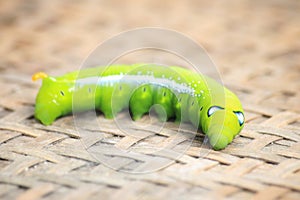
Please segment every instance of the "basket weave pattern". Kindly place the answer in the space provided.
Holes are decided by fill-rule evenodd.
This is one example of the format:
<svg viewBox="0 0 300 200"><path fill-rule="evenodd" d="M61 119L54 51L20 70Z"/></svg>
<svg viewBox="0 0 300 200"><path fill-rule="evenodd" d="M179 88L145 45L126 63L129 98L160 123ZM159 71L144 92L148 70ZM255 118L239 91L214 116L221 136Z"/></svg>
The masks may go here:
<svg viewBox="0 0 300 200"><path fill-rule="evenodd" d="M1 1L0 6L0 26L1 30L0 45L0 179L0 199L55 199L60 198L71 199L75 198L84 199L96 197L118 199L180 199L186 196L190 199L211 198L248 199L252 198L265 199L299 199L300 193L300 68L299 45L300 29L299 13L300 3L296 1L271 1L267 3L248 1L222 3L194 2L194 4L180 3L173 5L173 1L166 1L163 5L158 2L143 1L139 4L132 0L132 7L128 7L124 3L112 1L98 5L97 1L76 2L60 1L31 1L27 4L22 1ZM40 84L31 82L30 75L40 69L48 73L58 74L75 69L94 46L95 38L103 40L111 35L130 28L149 25L140 20L143 15L151 25L157 25L163 17L167 18L165 23L174 29L189 34L206 48L220 68L220 72L225 84L239 96L245 109L246 121L245 127L238 137L223 151L213 151L201 147L204 137L200 135L193 139L186 126L186 134L176 135L176 124L168 122L161 134L157 134L156 127L150 127L138 129L127 128L138 137L125 135L112 121L98 115L98 122L102 125L100 131L96 132L87 112L82 114L86 117L79 126L84 135L79 134L78 130L74 128L72 116L62 117L51 126L43 126L33 118L35 97ZM92 156L81 143L92 147L96 145L103 154L104 163ZM165 162L165 167L150 173L136 174L130 172L136 170L160 165ZM164 10L170 6L178 10L164 16ZM146 17L153 9L157 14L156 18ZM146 115L139 123L144 124L150 121ZM185 148L187 142L191 142L189 148L182 153L181 149ZM165 147L163 151L154 151L160 147ZM204 12L209 6L211 12ZM123 22L123 16L129 24ZM204 24L200 28L195 24ZM109 163L114 169L104 164ZM211 22L205 23L208 18Z"/></svg>

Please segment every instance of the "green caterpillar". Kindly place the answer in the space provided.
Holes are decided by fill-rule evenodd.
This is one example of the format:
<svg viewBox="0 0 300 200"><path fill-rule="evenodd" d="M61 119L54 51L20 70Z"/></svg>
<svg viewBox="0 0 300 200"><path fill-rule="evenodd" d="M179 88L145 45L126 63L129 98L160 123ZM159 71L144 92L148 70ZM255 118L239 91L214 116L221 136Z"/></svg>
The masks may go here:
<svg viewBox="0 0 300 200"><path fill-rule="evenodd" d="M35 117L45 125L50 125L57 118L74 112L78 112L92 109L96 109L102 112L106 118L113 118L117 113L126 108L129 108L133 120L138 120L146 113L148 113L152 105L159 104L161 109L154 109L161 120L167 120L174 117L176 121L183 122L190 122L197 128L202 129L202 132L208 136L210 143L215 150L219 150L225 148L242 129L245 121L242 107L240 102L236 95L209 77L203 76L184 68L178 67L165 67L154 65L147 65L137 64L135 65L113 65L106 68L104 67L90 68L79 71L72 72L59 77L50 77L43 73L36 73L33 77L33 81L43 77L42 85L36 98Z"/></svg>

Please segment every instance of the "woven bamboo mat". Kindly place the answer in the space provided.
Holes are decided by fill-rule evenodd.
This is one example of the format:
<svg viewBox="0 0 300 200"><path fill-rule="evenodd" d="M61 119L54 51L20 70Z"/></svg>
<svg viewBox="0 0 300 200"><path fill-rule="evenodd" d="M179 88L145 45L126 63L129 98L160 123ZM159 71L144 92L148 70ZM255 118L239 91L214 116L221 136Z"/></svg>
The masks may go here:
<svg viewBox="0 0 300 200"><path fill-rule="evenodd" d="M300 52L300 2L291 0L283 1L218 1L214 2L200 1L181 2L167 1L129 1L125 2L113 1L39 1L35 0L25 1L0 1L0 173L0 199L100 199L181 199L185 197L189 199L211 199L216 198L239 199L300 199L300 193ZM158 26L174 29L190 36L205 47L216 64L226 85L238 94L245 109L247 122L244 129L231 145L221 151L212 151L203 147L204 136L200 135L193 140L188 126L184 128L185 134L176 134L176 124L169 122L159 135L156 126L144 126L150 121L147 116L138 122L139 128L128 126L128 130L134 135L124 135L117 125L99 115L97 119L101 126L101 130L95 130L90 113L82 113L83 121L79 121L80 131L74 128L72 115L57 120L52 126L44 126L33 119L34 100L40 84L31 82L31 74L42 69L50 74L59 74L76 69L88 54L98 43L119 32L139 26Z"/></svg>

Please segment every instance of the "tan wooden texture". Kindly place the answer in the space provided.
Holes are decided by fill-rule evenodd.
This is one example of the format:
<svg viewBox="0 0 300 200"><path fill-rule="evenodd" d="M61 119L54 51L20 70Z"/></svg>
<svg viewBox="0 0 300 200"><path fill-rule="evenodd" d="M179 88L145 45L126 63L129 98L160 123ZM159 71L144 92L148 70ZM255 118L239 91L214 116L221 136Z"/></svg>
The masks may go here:
<svg viewBox="0 0 300 200"><path fill-rule="evenodd" d="M94 0L82 1L62 1L15 0L0 2L0 199L184 199L283 199L300 199L300 23L300 2L291 0L284 1L274 0L266 1L250 0L234 1L175 1L171 0L161 1L98 1ZM95 127L95 122L89 113L82 113L83 119L74 127L72 116L63 117L50 126L43 126L33 118L35 97L40 83L31 81L31 74L41 70L54 75L78 69L81 63L97 45L112 36L126 30L141 26L153 26L174 29L191 37L205 48L217 66L224 83L239 96L244 107L247 121L244 129L231 145L221 151L212 151L204 145L204 136L200 134L195 139L189 126L183 126L184 133L176 134L177 124L168 122L162 132L158 132L159 124L145 127L150 121L147 116L138 122L139 128L133 127L127 120L129 135L123 133L113 121L105 119L101 114L96 117L101 126Z"/></svg>

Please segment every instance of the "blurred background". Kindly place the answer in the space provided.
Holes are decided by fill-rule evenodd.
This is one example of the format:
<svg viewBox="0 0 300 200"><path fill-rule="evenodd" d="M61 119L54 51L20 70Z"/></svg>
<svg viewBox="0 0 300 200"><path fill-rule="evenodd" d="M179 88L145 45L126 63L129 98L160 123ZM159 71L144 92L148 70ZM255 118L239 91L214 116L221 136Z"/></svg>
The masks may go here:
<svg viewBox="0 0 300 200"><path fill-rule="evenodd" d="M78 69L84 60L97 45L111 37L121 32L140 27L158 27L172 29L188 36L204 47L220 72L221 77L225 82L247 90L247 87L261 89L265 95L275 95L277 100L281 98L280 105L290 101L291 106L299 111L299 106L295 105L295 98L299 98L297 92L300 88L300 2L296 0L270 0L266 1L252 0L207 1L201 0L180 1L166 0L159 1L139 0L119 1L115 0L109 1L89 0L85 1L57 0L48 1L28 0L16 0L10 1L0 0L0 73L16 73L30 75L37 71L44 71L51 74L57 74ZM283 106L286 110L289 106Z"/></svg>

